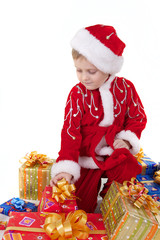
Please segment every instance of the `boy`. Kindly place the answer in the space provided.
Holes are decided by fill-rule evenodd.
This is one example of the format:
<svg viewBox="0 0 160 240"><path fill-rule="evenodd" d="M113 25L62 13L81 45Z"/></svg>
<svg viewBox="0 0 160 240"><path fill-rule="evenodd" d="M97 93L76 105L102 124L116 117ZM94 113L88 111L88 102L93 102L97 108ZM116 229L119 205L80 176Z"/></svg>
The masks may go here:
<svg viewBox="0 0 160 240"><path fill-rule="evenodd" d="M146 116L140 99L133 84L124 78L120 78L114 75L121 70L123 62L123 57L122 55L125 45L118 37L114 28L110 26L100 25L95 25L80 30L71 41L72 53L79 83L73 87L68 97L66 105L64 123L61 135L61 148L57 162L52 169L52 173L51 187L59 180L64 177L69 183L74 182L76 187L76 195L81 200L77 200L78 207L88 212L94 212L97 202L97 197L101 182L101 178L109 178L100 194L103 198L113 180L123 183L124 180L129 180L137 175L141 173L141 167L137 162L133 155L138 153L140 148L139 140L142 132L146 124Z"/></svg>

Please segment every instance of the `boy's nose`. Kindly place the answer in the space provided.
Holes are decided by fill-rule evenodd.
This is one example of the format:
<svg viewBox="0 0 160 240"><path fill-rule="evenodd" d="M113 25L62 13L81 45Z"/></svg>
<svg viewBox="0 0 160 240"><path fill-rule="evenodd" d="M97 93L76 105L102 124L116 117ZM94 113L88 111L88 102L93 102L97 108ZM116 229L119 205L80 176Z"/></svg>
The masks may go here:
<svg viewBox="0 0 160 240"><path fill-rule="evenodd" d="M89 77L88 78L88 74L84 73L82 76L82 80L85 82L86 81L88 81Z"/></svg>

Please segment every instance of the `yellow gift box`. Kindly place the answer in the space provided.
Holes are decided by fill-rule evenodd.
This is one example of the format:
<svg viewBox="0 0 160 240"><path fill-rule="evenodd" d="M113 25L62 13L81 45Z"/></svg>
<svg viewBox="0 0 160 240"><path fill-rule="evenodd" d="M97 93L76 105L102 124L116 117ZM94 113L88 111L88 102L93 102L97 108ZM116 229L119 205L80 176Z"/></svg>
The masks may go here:
<svg viewBox="0 0 160 240"><path fill-rule="evenodd" d="M42 196L42 193L45 187L45 186L50 184L51 174L51 168L55 160L49 158L45 155L43 154L39 154L38 155L36 151L34 151L24 157L23 160L26 160L21 166L19 169L19 195L21 199L40 200Z"/></svg>

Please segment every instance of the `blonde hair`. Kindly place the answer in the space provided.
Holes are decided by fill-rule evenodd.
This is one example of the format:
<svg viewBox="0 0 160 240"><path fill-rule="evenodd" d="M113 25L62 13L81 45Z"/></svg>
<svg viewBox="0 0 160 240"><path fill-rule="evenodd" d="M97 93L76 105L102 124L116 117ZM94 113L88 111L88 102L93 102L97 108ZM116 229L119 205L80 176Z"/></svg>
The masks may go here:
<svg viewBox="0 0 160 240"><path fill-rule="evenodd" d="M72 49L72 55L73 59L77 59L83 56L83 55L79 53L79 52L74 49Z"/></svg>

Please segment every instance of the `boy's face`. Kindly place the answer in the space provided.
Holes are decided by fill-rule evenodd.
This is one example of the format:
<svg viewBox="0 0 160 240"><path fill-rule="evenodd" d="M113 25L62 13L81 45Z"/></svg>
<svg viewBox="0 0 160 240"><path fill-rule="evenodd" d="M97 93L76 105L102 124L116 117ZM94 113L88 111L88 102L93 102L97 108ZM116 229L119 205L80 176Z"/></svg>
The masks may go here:
<svg viewBox="0 0 160 240"><path fill-rule="evenodd" d="M103 72L98 69L85 58L85 57L82 56L77 59L74 59L74 62L76 69L77 76L79 81L89 90L94 90L98 88L103 85L103 84L107 79L109 75L109 74Z"/></svg>

